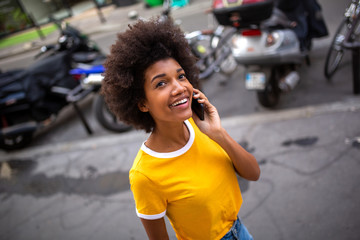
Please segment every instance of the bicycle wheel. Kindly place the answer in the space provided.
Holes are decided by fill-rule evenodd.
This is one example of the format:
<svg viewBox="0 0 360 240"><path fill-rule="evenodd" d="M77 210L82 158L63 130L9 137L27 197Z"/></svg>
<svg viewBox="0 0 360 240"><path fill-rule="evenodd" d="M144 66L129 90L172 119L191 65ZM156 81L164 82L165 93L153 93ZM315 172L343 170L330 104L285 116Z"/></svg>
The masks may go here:
<svg viewBox="0 0 360 240"><path fill-rule="evenodd" d="M342 46L342 44L345 38L345 36L349 29L346 19L343 19L336 32L334 37L332 41L326 57L324 72L326 78L329 80L333 75L339 66L344 54L344 50L345 50Z"/></svg>

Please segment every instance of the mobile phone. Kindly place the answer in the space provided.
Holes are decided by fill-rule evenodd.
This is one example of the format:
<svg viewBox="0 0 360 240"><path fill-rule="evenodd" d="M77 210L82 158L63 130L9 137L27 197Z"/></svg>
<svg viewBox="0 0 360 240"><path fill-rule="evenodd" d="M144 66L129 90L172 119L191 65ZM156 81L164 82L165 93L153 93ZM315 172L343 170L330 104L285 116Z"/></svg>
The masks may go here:
<svg viewBox="0 0 360 240"><path fill-rule="evenodd" d="M193 98L192 101L192 106L191 106L193 111L199 118L199 119L203 121L204 119L204 105L203 103L199 103L198 100L198 99ZM195 93L192 94L195 95Z"/></svg>

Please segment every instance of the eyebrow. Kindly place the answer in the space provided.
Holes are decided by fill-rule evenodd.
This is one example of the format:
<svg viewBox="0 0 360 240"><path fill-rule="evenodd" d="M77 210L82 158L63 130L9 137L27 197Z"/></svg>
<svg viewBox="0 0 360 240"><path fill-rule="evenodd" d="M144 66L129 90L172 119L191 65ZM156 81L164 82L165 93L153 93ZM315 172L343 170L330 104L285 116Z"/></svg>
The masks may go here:
<svg viewBox="0 0 360 240"><path fill-rule="evenodd" d="M152 83L155 79L160 78L166 76L166 74L161 74L154 76L151 80Z"/></svg>
<svg viewBox="0 0 360 240"><path fill-rule="evenodd" d="M160 78L166 76L166 74L162 73L164 74L159 74L155 76L151 79L151 81L152 83L155 79ZM184 70L181 68L180 68L175 71L178 73L182 71Z"/></svg>

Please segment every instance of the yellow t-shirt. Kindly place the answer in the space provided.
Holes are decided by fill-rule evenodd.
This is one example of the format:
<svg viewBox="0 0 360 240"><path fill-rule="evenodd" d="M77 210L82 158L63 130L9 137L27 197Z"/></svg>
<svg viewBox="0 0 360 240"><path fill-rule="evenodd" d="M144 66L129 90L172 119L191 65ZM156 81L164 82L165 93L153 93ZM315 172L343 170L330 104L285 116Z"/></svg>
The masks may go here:
<svg viewBox="0 0 360 240"><path fill-rule="evenodd" d="M188 119L185 123L190 133L189 139L186 145L177 151L165 153L154 152L143 144L135 159L129 175L131 187L135 201L137 214L140 218L149 219L158 219L167 215L173 227L178 239L187 239L200 240L221 239L228 231L236 219L242 203L242 197L233 165L230 158L220 146L200 131L192 119Z"/></svg>

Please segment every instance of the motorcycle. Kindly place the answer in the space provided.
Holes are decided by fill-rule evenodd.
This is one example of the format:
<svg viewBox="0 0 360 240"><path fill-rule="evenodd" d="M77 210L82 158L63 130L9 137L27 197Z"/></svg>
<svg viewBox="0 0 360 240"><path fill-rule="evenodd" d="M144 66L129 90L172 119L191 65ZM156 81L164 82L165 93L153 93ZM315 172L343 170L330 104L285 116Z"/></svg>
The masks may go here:
<svg viewBox="0 0 360 240"><path fill-rule="evenodd" d="M237 63L245 66L245 87L249 90L256 91L258 100L261 105L268 108L274 108L279 102L281 93L292 91L301 79L297 70L305 60L309 66L310 64L308 53L311 47L311 42L312 38L327 35L326 27L324 23L320 28L325 27L323 34L314 35L306 34L301 29L304 25L302 13L298 13L284 12L285 8L280 9L274 6L274 1L260 0L213 0L213 12L219 24L226 26L231 26L237 30L232 37L231 42L232 53ZM277 7L284 3L289 3L293 1L277 1ZM292 15L294 19L289 19Z"/></svg>
<svg viewBox="0 0 360 240"><path fill-rule="evenodd" d="M81 33L79 30L67 23L56 20L54 22L57 26L60 32L60 36L59 36L56 44L45 45L41 47L39 53L35 55L35 59L38 59L39 57L51 55L64 51L68 51L72 52L71 58L74 63L82 64L82 63L94 65L102 64L106 58L105 54L101 52L101 51L97 44L89 39L87 35Z"/></svg>
<svg viewBox="0 0 360 240"><path fill-rule="evenodd" d="M0 148L8 150L12 150L24 147L31 142L32 137L36 130L48 125L53 120L55 115L67 104L66 95L79 84L69 73L71 66L70 54L65 52L47 57L37 62L28 68L23 70L18 70L2 73L0 76L0 116L1 120L0 125Z"/></svg>
<svg viewBox="0 0 360 240"><path fill-rule="evenodd" d="M53 122L60 110L66 106L72 104L88 133L91 135L92 131L77 103L91 93L97 93L102 85L97 85L87 86L83 84L84 74L76 74L70 70L80 66L83 68L91 69L103 63L105 56L101 51L76 29L68 25L63 25L57 44L53 45L48 45L41 48L40 53L36 55L37 61L27 69L14 70L0 74L0 148L7 150L12 150L22 148L30 143L35 132ZM122 127L112 130L120 132L130 130L129 126L119 123ZM105 112L98 110L95 115L100 115ZM101 105L102 108L106 108L106 105Z"/></svg>
<svg viewBox="0 0 360 240"><path fill-rule="evenodd" d="M68 97L69 100L76 101L79 96L78 91L85 89L89 92L89 88L96 93L101 87L101 82L102 78L96 77L97 81L88 81L88 75L91 75L89 79L94 79L94 74L97 76L104 72L104 67L101 65L105 62L106 57L101 51L95 42L90 41L88 37L70 25L62 23L56 22L61 32L58 42L55 46L49 45L42 47L38 57L51 50L52 51L59 52L67 50L73 50L72 59L75 64L74 68L69 73L79 79L81 86L78 90L73 91ZM124 132L130 130L131 127L118 120L112 112L108 109L102 95L97 94L93 102L93 111L98 122L106 129L115 132ZM81 113L79 109L76 109L83 123L86 127L88 132L91 132L91 130Z"/></svg>
<svg viewBox="0 0 360 240"><path fill-rule="evenodd" d="M119 120L117 118L109 109L107 106L103 96L98 94L97 94L93 102L93 110L95 117L102 126L106 129L116 132L122 132L130 130L131 126L126 124ZM71 70L70 74L80 77L81 84L84 89L100 89L102 82L103 78L104 78L102 74L105 70L103 65L97 65L88 67L84 65L82 65L77 68Z"/></svg>

